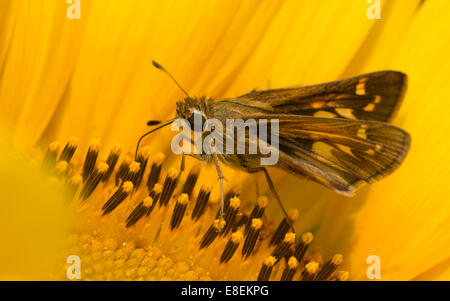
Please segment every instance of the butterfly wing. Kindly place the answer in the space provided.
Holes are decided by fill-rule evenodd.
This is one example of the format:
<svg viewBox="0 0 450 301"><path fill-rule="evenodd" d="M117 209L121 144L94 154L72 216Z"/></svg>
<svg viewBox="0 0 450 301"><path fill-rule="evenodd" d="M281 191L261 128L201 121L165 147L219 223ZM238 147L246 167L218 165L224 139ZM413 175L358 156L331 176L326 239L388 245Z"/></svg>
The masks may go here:
<svg viewBox="0 0 450 301"><path fill-rule="evenodd" d="M280 156L277 166L290 172L304 176L344 194L352 194L362 183L372 183L392 173L403 161L408 151L410 144L410 135L402 129L383 122L358 120L347 120L336 118L307 117L291 115L285 115L280 118L279 125L279 148Z"/></svg>
<svg viewBox="0 0 450 301"><path fill-rule="evenodd" d="M342 80L317 85L260 91L254 91L232 100L236 103L245 104L252 104L259 102L263 103L273 109L272 113L283 114L293 114L307 116L318 116L351 119L385 121L389 121L393 116L399 107L407 86L407 76L403 73L395 71L380 71Z"/></svg>
<svg viewBox="0 0 450 301"><path fill-rule="evenodd" d="M345 194L352 194L362 183L371 183L392 173L403 161L409 149L410 137L406 131L385 122L392 118L399 106L406 88L407 78L405 74L395 71L383 71L318 85L261 91L254 91L234 99L221 100L215 103L215 116L223 121L227 118L279 120L279 159L276 166L297 175L306 177L323 185ZM229 155L224 157L224 162L228 161L231 165L245 167L250 171L259 169L259 156L241 155Z"/></svg>
<svg viewBox="0 0 450 301"><path fill-rule="evenodd" d="M268 123L269 134L273 120L279 120L279 143L278 147L279 157L275 166L296 175L308 178L340 193L350 195L363 183L372 183L392 173L403 161L408 151L410 143L410 137L408 133L397 127L384 122L346 119L289 115L267 115L263 116L259 115L241 117L245 120L254 119L259 123L261 119L266 119ZM243 167L250 171L256 171L261 168L260 162L261 154L253 155L241 154L221 155L222 161L230 165ZM245 146L253 143L245 136ZM268 134L267 143L274 145Z"/></svg>

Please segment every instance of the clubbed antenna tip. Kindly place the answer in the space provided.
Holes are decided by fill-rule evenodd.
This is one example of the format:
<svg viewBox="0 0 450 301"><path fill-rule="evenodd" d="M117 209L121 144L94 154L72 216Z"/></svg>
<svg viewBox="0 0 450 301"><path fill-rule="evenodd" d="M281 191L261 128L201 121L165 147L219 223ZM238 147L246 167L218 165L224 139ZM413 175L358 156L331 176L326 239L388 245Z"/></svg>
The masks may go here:
<svg viewBox="0 0 450 301"><path fill-rule="evenodd" d="M157 68L163 70L165 70L160 64L153 60L152 59L152 64Z"/></svg>
<svg viewBox="0 0 450 301"><path fill-rule="evenodd" d="M186 90L182 88L182 87L170 73L163 67L158 63L156 61L152 60L152 64L157 68L161 70L167 74L180 89L187 97L190 97Z"/></svg>

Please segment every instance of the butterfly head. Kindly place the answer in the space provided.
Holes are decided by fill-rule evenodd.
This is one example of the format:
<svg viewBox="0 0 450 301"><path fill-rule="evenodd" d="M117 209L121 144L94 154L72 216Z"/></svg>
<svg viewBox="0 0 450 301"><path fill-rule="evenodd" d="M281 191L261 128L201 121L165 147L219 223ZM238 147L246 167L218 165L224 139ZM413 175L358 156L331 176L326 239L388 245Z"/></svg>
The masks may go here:
<svg viewBox="0 0 450 301"><path fill-rule="evenodd" d="M203 125L207 118L206 114L208 110L207 107L208 100L204 97L199 98L185 97L184 101L177 102L176 107L176 118L186 119L191 125L191 129L195 128L194 124L195 120L201 121L201 125Z"/></svg>

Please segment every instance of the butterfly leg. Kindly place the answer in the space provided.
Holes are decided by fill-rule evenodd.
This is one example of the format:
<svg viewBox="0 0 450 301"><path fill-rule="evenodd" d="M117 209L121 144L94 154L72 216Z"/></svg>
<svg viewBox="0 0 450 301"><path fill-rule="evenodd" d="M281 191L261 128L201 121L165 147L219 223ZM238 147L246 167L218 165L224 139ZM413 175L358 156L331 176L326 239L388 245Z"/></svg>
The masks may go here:
<svg viewBox="0 0 450 301"><path fill-rule="evenodd" d="M286 220L289 224L290 228L292 229L293 233L295 233L295 229L290 218L289 217L286 210L285 209L277 192L268 172L266 168L262 167L261 169L264 173L266 177L267 182L272 193L275 197L276 198L281 209L284 215Z"/></svg>
<svg viewBox="0 0 450 301"><path fill-rule="evenodd" d="M224 178L220 165L218 157L216 152L214 150L213 155L213 157L216 167L217 172L219 177L220 185L220 196L221 200L220 207L220 213L218 225L218 227L219 231L221 227L221 223L224 213L224 197L223 182Z"/></svg>
<svg viewBox="0 0 450 301"><path fill-rule="evenodd" d="M255 173L255 186L256 194L256 198L258 198L260 194L259 191L259 185L257 176Z"/></svg>
<svg viewBox="0 0 450 301"><path fill-rule="evenodd" d="M183 151L182 156L180 168L180 173L184 171L185 167L185 154Z"/></svg>

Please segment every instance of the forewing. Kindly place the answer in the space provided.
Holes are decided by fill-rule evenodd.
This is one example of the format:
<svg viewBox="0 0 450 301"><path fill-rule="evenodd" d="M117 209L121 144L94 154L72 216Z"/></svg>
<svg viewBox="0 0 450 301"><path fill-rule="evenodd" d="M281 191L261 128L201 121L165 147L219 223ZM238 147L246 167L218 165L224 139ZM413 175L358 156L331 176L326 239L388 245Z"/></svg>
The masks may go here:
<svg viewBox="0 0 450 301"><path fill-rule="evenodd" d="M400 104L407 85L407 76L403 73L395 71L380 71L342 80L317 85L260 91L254 91L236 98L234 101L241 104L248 103L263 102L270 105L273 109L273 113L284 114L292 114L308 116L316 116L365 120L388 121L393 117Z"/></svg>

